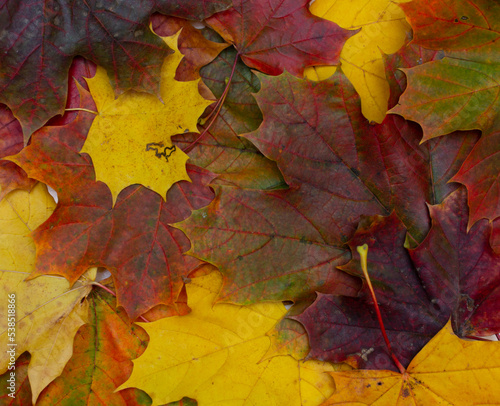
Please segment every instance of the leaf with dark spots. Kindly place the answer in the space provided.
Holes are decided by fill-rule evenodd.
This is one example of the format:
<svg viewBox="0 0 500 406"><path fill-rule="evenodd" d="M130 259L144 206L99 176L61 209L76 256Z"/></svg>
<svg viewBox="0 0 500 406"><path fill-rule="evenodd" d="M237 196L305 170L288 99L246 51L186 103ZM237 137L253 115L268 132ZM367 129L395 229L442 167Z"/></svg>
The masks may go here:
<svg viewBox="0 0 500 406"><path fill-rule="evenodd" d="M330 65L338 63L340 52L345 41L352 33L329 21L313 16L308 9L308 0L297 1L293 0L235 0L232 9L216 14L208 19L207 23L221 35L226 41L234 45L245 64L267 74L278 75L286 70L297 76L302 76L305 67L315 65Z"/></svg>
<svg viewBox="0 0 500 406"><path fill-rule="evenodd" d="M43 125L53 116L64 112L68 82L67 74L74 56L80 55L107 69L118 92L134 88L158 92L159 73L163 60L170 52L167 46L148 28L149 16L156 11L181 17L203 19L218 11L224 10L230 6L230 2L226 0L180 3L170 0L143 0L139 3L95 0L61 1L7 0L0 12L0 25L3 29L0 36L0 50L2 57L0 72L0 101L7 104L22 124L25 144L32 133Z"/></svg>

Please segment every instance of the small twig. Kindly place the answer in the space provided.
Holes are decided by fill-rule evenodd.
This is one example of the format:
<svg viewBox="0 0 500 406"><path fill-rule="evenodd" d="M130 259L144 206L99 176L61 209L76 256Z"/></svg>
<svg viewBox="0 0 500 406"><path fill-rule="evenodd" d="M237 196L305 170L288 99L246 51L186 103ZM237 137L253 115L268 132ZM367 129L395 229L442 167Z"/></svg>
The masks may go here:
<svg viewBox="0 0 500 406"><path fill-rule="evenodd" d="M371 294L372 299L374 303L378 321L381 329L382 334L390 355L401 373L401 374L406 375L406 370L398 359L394 353L385 329L380 310L377 302L375 293L368 273L367 266L367 260L368 246L369 245L365 244L356 248L360 256L361 262L361 266Z"/></svg>
<svg viewBox="0 0 500 406"><path fill-rule="evenodd" d="M65 109L65 111L82 111L94 114L94 115L98 115L99 114L98 112L83 108L67 108L69 109Z"/></svg>

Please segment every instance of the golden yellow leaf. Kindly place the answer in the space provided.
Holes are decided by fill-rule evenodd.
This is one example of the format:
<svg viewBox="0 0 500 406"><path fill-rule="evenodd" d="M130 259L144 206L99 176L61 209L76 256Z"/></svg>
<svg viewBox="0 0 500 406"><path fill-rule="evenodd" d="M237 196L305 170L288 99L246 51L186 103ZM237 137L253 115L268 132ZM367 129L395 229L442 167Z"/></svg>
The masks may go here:
<svg viewBox="0 0 500 406"><path fill-rule="evenodd" d="M141 325L149 334L150 342L144 354L135 361L132 376L119 389L135 387L145 391L153 398L153 406L179 400L184 396L196 399L199 405L281 405L285 406L308 405L317 405L333 393L334 386L330 376L322 372L334 370L331 365L317 361L300 362L289 356L277 356L270 359L262 360L271 342L266 334L287 311L281 302L270 302L244 306L228 304L213 304L222 284L222 277L217 271L208 275L195 278L187 285L188 304L192 310L190 314L180 317L172 317Z"/></svg>
<svg viewBox="0 0 500 406"><path fill-rule="evenodd" d="M48 218L56 206L45 185L39 183L30 191L16 190L8 194L0 203L0 296L2 300L0 304L0 345L3 350L0 354L0 375L12 367L12 361L24 352L29 350L31 357L28 374L32 389L33 403L44 388L62 372L73 351L73 339L79 327L86 322L88 304L80 301L90 292L91 287L89 283L95 276L95 270L89 271L70 289L68 281L64 278L53 276L43 276L30 280L24 281L34 269L35 257L35 245L29 233ZM7 317L14 317L12 312L15 308L15 322Z"/></svg>
<svg viewBox="0 0 500 406"><path fill-rule="evenodd" d="M468 341L459 339L453 332L450 321L417 355L408 366L406 376L392 371L368 370L355 370L347 372L331 372L338 390L322 405L396 405L400 406L411 405L425 406L432 405L474 405L498 404L500 397L500 342Z"/></svg>
<svg viewBox="0 0 500 406"><path fill-rule="evenodd" d="M167 57L162 67L160 90L162 102L154 95L133 91L129 91L121 95L115 100L114 93L107 75L104 69L98 68L96 75L87 81L99 113L93 123L81 152L88 153L92 159L97 179L107 184L111 191L114 204L121 190L132 184L141 184L157 192L164 198L169 188L175 183L182 180L190 180L185 168L188 155L171 143L171 136L185 132L197 132L197 120L211 101L205 100L198 92L198 81L179 82L174 79L176 69L183 56L177 49L177 34L171 37L163 38L169 47L174 49L175 53Z"/></svg>
<svg viewBox="0 0 500 406"><path fill-rule="evenodd" d="M342 49L340 57L342 70L349 79L360 96L363 114L368 120L381 123L385 117L390 90L385 73L384 54L391 54L397 52L405 42L407 35L410 31L410 27L401 8L393 0L316 0L310 7L311 14L333 21L343 28L351 30L361 30L356 34L349 38ZM306 77L313 80L323 80L331 76L335 71L336 67L316 67L316 72L306 69Z"/></svg>

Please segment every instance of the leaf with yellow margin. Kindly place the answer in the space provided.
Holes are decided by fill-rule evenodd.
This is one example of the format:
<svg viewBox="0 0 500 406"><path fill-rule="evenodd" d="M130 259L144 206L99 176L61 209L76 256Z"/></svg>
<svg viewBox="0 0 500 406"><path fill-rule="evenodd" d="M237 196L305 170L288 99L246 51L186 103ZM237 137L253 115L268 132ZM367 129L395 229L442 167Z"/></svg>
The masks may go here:
<svg viewBox="0 0 500 406"><path fill-rule="evenodd" d="M391 371L369 370L354 370L347 372L338 372L330 373L336 382L337 392L322 405L354 404L359 405L396 405L400 406L411 405L460 405L497 404L500 397L500 343L496 342L460 340L453 332L449 321L446 326L423 348L411 362L405 375Z"/></svg>
<svg viewBox="0 0 500 406"><path fill-rule="evenodd" d="M174 79L177 67L184 56L177 49L178 32L175 36L162 38L175 53L167 57L162 67L160 87L161 101L155 95L133 91L127 91L115 100L114 93L107 75L103 68L98 68L96 75L88 81L89 88L99 113L92 125L85 143L81 151L89 154L92 159L97 179L107 184L111 191L114 204L121 190L132 184L141 184L155 191L165 199L166 193L174 183L183 180L190 180L186 170L186 163L188 156L171 142L171 136L185 132L197 132L197 121L211 101L205 100L198 92L198 81L179 82Z"/></svg>
<svg viewBox="0 0 500 406"><path fill-rule="evenodd" d="M33 404L44 388L60 374L73 352L73 340L78 328L86 322L88 304L83 300L91 290L90 283L95 276L96 269L90 270L70 288L68 281L64 278L53 276L43 276L30 280L25 280L34 269L35 257L35 246L29 232L45 221L54 209L55 204L45 185L38 183L30 192L19 190L12 191L0 203L0 296L2 300L0 304L0 345L3 350L0 353L0 375L8 370L16 358L26 351L30 351L31 357L28 373L31 384ZM9 319L15 307L15 321ZM5 350L15 350L10 353Z"/></svg>
<svg viewBox="0 0 500 406"><path fill-rule="evenodd" d="M222 278L219 272L213 272L207 275L194 278L187 285L188 304L193 311L188 315L163 319L149 323L140 323L150 336L150 343L142 356L135 360L132 375L119 389L134 387L144 390L152 397L154 405L176 401L185 396L198 400L198 406L211 405L281 405L286 406L317 405L333 393L334 385L329 375L322 372L333 371L333 365L317 361L300 362L289 356L277 356L270 359L262 360L271 342L266 334L287 311L281 302L268 302L245 306L229 304L213 304L222 284Z"/></svg>
<svg viewBox="0 0 500 406"><path fill-rule="evenodd" d="M361 30L346 41L340 55L342 70L353 85L360 96L363 114L368 120L381 123L385 117L388 106L390 91L385 72L384 54L392 54L398 51L403 45L410 31L410 27L401 8L392 0L317 0L309 7L312 14L334 22L343 28L351 30ZM312 80L322 80L326 79L335 73L336 67L321 66L306 69L305 76Z"/></svg>

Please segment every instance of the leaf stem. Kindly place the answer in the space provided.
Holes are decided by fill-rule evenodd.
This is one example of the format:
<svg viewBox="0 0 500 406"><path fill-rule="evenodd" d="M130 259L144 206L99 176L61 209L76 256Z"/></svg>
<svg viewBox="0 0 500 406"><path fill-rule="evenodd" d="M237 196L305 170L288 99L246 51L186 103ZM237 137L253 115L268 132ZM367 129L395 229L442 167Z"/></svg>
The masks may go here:
<svg viewBox="0 0 500 406"><path fill-rule="evenodd" d="M360 256L363 273L368 285L371 296L373 301L381 331L389 353L399 370L406 377L406 370L400 362L394 353L385 329L380 310L377 302L375 293L368 273L367 266L367 260L368 246L369 245L365 244L356 248Z"/></svg>
<svg viewBox="0 0 500 406"><path fill-rule="evenodd" d="M237 53L235 58L229 78L227 78L226 82L226 86L224 90L216 104L213 109L205 119L205 120L209 119L213 114L214 116L210 122L197 139L187 146L183 151L187 153L192 150L192 149L205 135L211 127L217 118L223 105L227 95L229 91L230 85L232 81L240 54Z"/></svg>
<svg viewBox="0 0 500 406"><path fill-rule="evenodd" d="M67 108L69 109L65 109L65 111L82 111L94 114L94 115L98 115L99 114L98 112L83 108Z"/></svg>
<svg viewBox="0 0 500 406"><path fill-rule="evenodd" d="M92 282L91 284L95 286L97 286L103 289L115 297L116 297L115 291L114 293L111 289L110 289L103 285L97 282ZM151 322L142 316L139 316L139 320L140 319L145 322Z"/></svg>

